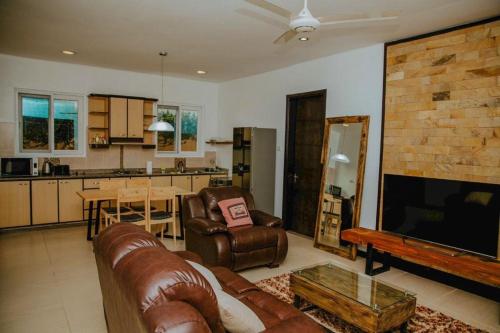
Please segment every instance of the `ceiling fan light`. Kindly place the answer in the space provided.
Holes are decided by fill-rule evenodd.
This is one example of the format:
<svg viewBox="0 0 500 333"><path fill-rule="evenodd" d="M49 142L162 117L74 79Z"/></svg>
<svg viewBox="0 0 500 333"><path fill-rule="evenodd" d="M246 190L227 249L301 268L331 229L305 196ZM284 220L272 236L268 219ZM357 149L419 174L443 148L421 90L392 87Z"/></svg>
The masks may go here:
<svg viewBox="0 0 500 333"><path fill-rule="evenodd" d="M308 37L302 36L304 37L299 37L299 40L302 41L308 41L309 39L309 37Z"/></svg>
<svg viewBox="0 0 500 333"><path fill-rule="evenodd" d="M156 121L152 123L148 128L149 131L164 132L172 132L175 130L173 126L169 123L164 121Z"/></svg>
<svg viewBox="0 0 500 333"><path fill-rule="evenodd" d="M332 160L343 163L350 163L350 159L344 154L343 153L340 153L333 155Z"/></svg>

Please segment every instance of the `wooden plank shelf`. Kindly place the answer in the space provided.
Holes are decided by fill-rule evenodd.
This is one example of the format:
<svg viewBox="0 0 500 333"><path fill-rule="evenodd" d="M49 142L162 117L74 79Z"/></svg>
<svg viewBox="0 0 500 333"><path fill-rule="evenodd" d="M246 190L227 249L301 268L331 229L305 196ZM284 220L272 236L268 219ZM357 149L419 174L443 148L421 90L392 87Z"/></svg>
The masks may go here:
<svg viewBox="0 0 500 333"><path fill-rule="evenodd" d="M497 260L460 251L418 240L405 238L401 236L379 231L362 228L354 228L342 231L341 238L354 244L363 245L379 250L408 261L475 281L495 287L500 287L500 262Z"/></svg>
<svg viewBox="0 0 500 333"><path fill-rule="evenodd" d="M104 149L109 148L110 145L108 144L102 144L90 143L89 146L90 148L95 149Z"/></svg>

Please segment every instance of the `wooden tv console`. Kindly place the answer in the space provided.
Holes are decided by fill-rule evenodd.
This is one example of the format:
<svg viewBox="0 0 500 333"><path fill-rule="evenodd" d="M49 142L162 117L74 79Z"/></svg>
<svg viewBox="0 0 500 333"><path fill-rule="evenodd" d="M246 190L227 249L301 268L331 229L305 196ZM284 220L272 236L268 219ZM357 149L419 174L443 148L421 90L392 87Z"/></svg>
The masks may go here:
<svg viewBox="0 0 500 333"><path fill-rule="evenodd" d="M377 231L363 228L355 228L342 231L341 236L343 240L351 242L355 244L367 246L366 274L373 275L386 271L390 268L390 256L392 255L408 261L429 267L455 275L495 287L500 287L500 262L494 259L490 259L451 249L441 246L399 236L381 231ZM384 253L384 258L382 267L373 269L373 254L378 250Z"/></svg>

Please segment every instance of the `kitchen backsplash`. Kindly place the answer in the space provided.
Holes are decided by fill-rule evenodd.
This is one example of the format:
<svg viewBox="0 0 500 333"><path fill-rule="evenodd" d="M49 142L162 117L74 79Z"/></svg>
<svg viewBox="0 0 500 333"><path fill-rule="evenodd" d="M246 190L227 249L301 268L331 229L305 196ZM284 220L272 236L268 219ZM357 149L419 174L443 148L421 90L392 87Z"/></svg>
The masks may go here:
<svg viewBox="0 0 500 333"><path fill-rule="evenodd" d="M60 157L60 164L69 164L71 169L116 169L120 167L120 150L119 146L112 146L108 149L91 149L87 148L87 157ZM153 168L174 168L174 157L169 157L155 158L155 149L144 149L140 146L124 146L124 168L146 168L146 161L153 161ZM13 123L0 123L0 157L14 156L15 151L14 140L11 139L15 136L15 128ZM195 167L211 167L210 160L216 160L216 153L212 151L206 151L204 157L190 157L186 158L186 167L190 168Z"/></svg>

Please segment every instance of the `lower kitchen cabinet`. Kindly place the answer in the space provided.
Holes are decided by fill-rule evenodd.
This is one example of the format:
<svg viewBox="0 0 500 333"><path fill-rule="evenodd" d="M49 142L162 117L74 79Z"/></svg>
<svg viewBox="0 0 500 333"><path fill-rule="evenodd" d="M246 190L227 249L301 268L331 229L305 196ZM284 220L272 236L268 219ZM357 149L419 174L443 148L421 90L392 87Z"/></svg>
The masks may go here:
<svg viewBox="0 0 500 333"><path fill-rule="evenodd" d="M83 218L83 200L78 196L76 192L82 190L82 179L71 179L69 180L59 180L59 222L81 221Z"/></svg>
<svg viewBox="0 0 500 333"><path fill-rule="evenodd" d="M204 188L209 187L210 179L210 175L196 175L192 176L192 191L196 193L197 193L203 189Z"/></svg>
<svg viewBox="0 0 500 333"><path fill-rule="evenodd" d="M32 189L31 193L32 203L32 224L37 224L58 223L58 180L37 180L32 182Z"/></svg>
<svg viewBox="0 0 500 333"><path fill-rule="evenodd" d="M172 176L172 186L176 186L180 188L184 189L188 191L191 191L191 176Z"/></svg>
<svg viewBox="0 0 500 333"><path fill-rule="evenodd" d="M0 228L14 227L19 226L25 226L30 225L30 181L7 181L5 182L0 182Z"/></svg>

